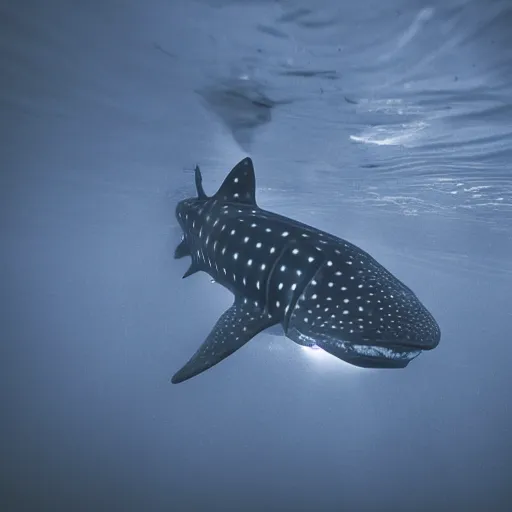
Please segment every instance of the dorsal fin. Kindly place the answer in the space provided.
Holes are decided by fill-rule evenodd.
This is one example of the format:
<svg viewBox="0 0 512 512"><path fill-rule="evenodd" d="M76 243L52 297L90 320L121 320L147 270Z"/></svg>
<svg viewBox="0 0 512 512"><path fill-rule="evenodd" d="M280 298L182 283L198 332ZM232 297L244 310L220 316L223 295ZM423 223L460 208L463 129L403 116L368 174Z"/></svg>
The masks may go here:
<svg viewBox="0 0 512 512"><path fill-rule="evenodd" d="M200 169L198 165L196 165L195 170L195 180L196 188L198 196L198 199L206 199L208 198L204 191L202 184L202 177Z"/></svg>
<svg viewBox="0 0 512 512"><path fill-rule="evenodd" d="M215 195L215 198L221 201L240 203L256 206L255 193L255 177L253 165L251 158L246 157L235 166L228 175Z"/></svg>

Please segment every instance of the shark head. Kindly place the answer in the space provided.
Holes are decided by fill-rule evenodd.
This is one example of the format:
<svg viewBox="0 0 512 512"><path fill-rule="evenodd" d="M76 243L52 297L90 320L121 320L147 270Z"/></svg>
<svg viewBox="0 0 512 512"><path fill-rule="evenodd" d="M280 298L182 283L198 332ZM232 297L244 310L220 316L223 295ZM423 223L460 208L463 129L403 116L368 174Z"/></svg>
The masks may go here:
<svg viewBox="0 0 512 512"><path fill-rule="evenodd" d="M195 171L196 197L181 200L176 207L176 215L184 235L175 252L175 258L191 257L191 264L183 278L202 270L234 294L234 303L220 318L204 342L192 357L173 377L172 383L182 382L212 367L236 351L263 330L280 325L285 336L301 345L318 347L353 365L365 368L403 368L423 351L433 349L440 341L439 325L413 292L365 251L347 241L313 227L259 208L256 203L254 170L251 159L245 158L234 167L216 193L210 198L204 193L199 166Z"/></svg>

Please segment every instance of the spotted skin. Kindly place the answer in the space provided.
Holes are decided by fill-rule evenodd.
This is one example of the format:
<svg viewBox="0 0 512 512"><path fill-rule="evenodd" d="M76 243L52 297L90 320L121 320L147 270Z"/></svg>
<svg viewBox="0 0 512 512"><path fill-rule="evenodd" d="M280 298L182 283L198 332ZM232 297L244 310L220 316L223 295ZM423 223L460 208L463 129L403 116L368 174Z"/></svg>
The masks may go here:
<svg viewBox="0 0 512 512"><path fill-rule="evenodd" d="M183 382L215 365L237 350L264 329L280 324L286 336L301 345L316 346L353 365L366 368L403 368L423 351L435 348L441 339L438 324L412 291L363 250L344 240L310 226L258 208L255 198L255 177L251 158L245 158L233 168L216 194L210 198L204 193L200 169L196 167L195 178L198 197L178 202L176 215L184 236L175 253L176 258L191 256L191 264L184 277L203 271L234 294L234 303L220 318L208 337L192 357L172 378L173 383Z"/></svg>

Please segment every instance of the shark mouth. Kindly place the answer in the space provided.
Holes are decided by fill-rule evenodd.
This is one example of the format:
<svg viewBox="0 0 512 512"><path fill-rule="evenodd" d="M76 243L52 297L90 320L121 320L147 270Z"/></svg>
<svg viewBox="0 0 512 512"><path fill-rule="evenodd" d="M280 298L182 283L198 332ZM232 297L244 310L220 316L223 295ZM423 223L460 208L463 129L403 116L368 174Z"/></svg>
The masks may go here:
<svg viewBox="0 0 512 512"><path fill-rule="evenodd" d="M304 346L314 349L321 349L348 363L361 368L404 368L415 358L422 352L418 349L408 349L397 346L367 345L363 345L339 340L331 338L320 339L311 337L302 333L295 329L291 329L287 334L292 340Z"/></svg>
<svg viewBox="0 0 512 512"><path fill-rule="evenodd" d="M381 346L369 345L362 345L337 341L335 345L339 345L339 349L345 352L344 360L356 366L367 368L402 368L407 366L409 362L418 356L422 350L406 350Z"/></svg>

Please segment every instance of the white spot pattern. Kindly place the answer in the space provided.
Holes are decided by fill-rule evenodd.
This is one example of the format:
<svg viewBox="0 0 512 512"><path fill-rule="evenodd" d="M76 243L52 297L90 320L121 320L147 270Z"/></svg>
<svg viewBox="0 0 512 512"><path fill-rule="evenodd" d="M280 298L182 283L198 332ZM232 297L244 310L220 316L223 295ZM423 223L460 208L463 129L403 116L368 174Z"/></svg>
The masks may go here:
<svg viewBox="0 0 512 512"><path fill-rule="evenodd" d="M329 345L339 358L348 353L380 359L408 359L418 354L417 349L400 352L393 348L393 344L432 347L439 341L439 329L435 321L411 291L366 253L349 243L325 233L293 224L282 218L242 203L250 194L243 188L244 178L238 175L231 179L237 188L230 197L242 200L236 204L223 204L214 198L204 201L191 200L181 212L177 209L177 215L196 268L207 271L216 282L230 287L237 293L269 308L277 308L282 316L287 314L289 335L298 342L308 339ZM234 326L230 332L237 332Z"/></svg>

